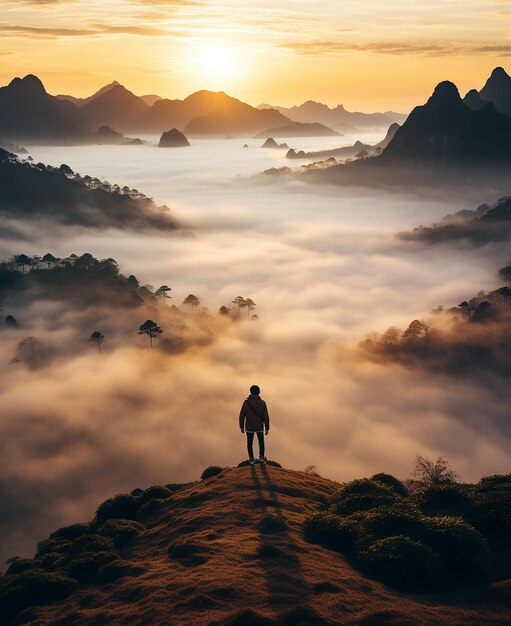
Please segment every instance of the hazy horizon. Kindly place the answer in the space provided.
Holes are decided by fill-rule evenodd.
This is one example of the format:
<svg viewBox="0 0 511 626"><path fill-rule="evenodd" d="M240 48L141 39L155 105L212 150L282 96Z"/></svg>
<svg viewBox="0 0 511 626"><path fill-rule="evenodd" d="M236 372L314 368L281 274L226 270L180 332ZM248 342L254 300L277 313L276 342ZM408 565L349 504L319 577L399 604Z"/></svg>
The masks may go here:
<svg viewBox="0 0 511 626"><path fill-rule="evenodd" d="M199 89L222 90L255 106L263 102L288 107L312 98L332 106L342 103L350 110L376 111L393 110L405 112L426 99L439 80L452 79L463 93L474 87L480 89L493 67L505 64L509 48L506 38L511 14L500 0L478 0L444 3L438 0L425 6L397 0L382 7L380 3L324 2L321 6L286 0L278 5L260 0L247 7L240 2L219 3L215 0L176 1L116 0L113 11L95 0L5 1L4 21L1 25L0 55L6 60L0 72L0 82L7 83L13 76L35 73L43 80L51 94L64 93L84 98L115 79L138 95L155 94L169 98L182 98Z"/></svg>

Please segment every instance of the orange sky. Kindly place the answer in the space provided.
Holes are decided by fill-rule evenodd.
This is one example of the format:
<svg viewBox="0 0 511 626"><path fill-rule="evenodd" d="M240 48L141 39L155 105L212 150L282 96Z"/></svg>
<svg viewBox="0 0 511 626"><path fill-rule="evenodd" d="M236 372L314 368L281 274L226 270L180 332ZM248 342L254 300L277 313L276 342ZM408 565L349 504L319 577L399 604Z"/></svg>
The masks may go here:
<svg viewBox="0 0 511 626"><path fill-rule="evenodd" d="M1 0L0 33L0 83L5 84L18 74L37 73L50 92L86 96L114 78L139 95L151 93L179 99L201 88L225 91L248 102L292 105L312 98L331 104L343 103L348 109L373 110L395 109L405 111L425 100L439 80L452 79L463 93L472 87L480 88L493 67L501 64L511 73L511 0L431 0L422 3L415 0L321 0L109 0Z"/></svg>

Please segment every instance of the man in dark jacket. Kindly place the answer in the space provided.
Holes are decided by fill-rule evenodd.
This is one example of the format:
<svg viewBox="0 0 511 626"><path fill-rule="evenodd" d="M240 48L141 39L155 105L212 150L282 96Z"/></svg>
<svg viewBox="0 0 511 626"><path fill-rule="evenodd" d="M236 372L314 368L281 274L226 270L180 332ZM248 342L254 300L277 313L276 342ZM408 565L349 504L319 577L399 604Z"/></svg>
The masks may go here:
<svg viewBox="0 0 511 626"><path fill-rule="evenodd" d="M259 446L259 461L264 464L266 462L265 457L265 447L263 427L266 435L268 435L270 423L266 402L260 398L260 388L256 385L250 386L250 394L244 401L240 411L239 422L241 433L246 433L247 437L247 447L249 456L249 460L251 465L255 464L253 449L253 445L254 435L257 434Z"/></svg>

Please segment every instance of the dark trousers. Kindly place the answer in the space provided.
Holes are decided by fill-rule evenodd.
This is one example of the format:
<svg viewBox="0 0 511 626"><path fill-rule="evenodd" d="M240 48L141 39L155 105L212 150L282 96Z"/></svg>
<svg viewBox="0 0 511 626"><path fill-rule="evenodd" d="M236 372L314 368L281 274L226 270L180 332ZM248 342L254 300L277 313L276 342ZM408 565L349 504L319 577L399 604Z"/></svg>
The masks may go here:
<svg viewBox="0 0 511 626"><path fill-rule="evenodd" d="M264 459L265 453L265 448L264 435L262 431L257 433L251 432L246 432L247 438L247 447L249 456L249 460L254 458L253 447L254 435L257 434L259 446L259 457Z"/></svg>

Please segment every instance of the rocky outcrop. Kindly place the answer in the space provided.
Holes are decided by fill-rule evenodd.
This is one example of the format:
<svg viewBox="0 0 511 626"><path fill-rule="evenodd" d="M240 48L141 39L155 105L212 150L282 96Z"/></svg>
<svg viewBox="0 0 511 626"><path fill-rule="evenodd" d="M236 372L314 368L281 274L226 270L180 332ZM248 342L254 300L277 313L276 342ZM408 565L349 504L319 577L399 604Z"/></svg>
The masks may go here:
<svg viewBox="0 0 511 626"><path fill-rule="evenodd" d="M170 130L163 133L160 139L159 143L159 147L165 147L163 148L174 147L186 147L191 145L185 135L175 128Z"/></svg>
<svg viewBox="0 0 511 626"><path fill-rule="evenodd" d="M278 144L274 139L270 137L263 143L261 147L263 148L282 149L289 149L289 147L287 143Z"/></svg>

